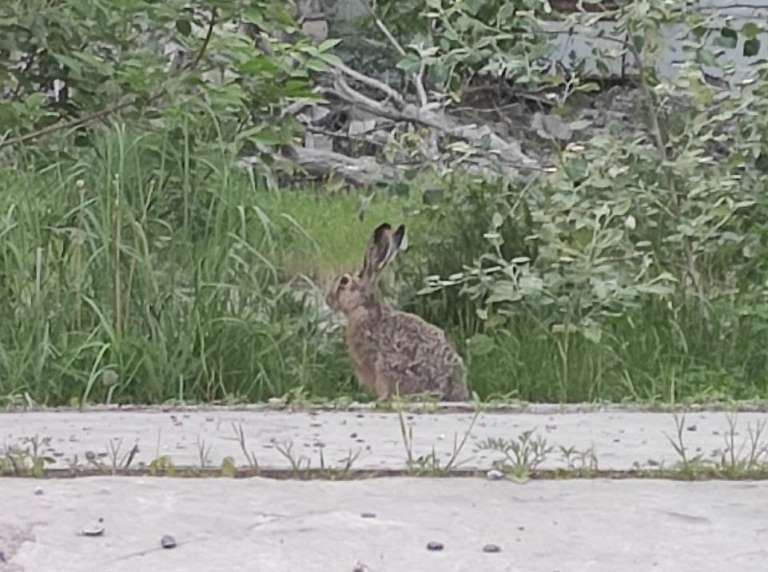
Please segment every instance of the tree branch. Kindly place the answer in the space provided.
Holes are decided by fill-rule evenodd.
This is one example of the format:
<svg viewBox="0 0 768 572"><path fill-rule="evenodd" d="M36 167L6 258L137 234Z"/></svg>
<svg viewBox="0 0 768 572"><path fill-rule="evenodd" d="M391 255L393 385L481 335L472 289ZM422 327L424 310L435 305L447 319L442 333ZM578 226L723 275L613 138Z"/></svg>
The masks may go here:
<svg viewBox="0 0 768 572"><path fill-rule="evenodd" d="M196 69L207 51L214 29L217 19L217 12L215 7L211 7L211 14L206 35L200 49L199 49L195 58L187 69L189 71Z"/></svg>
<svg viewBox="0 0 768 572"><path fill-rule="evenodd" d="M109 106L96 112L68 121L62 120L24 135L5 140L0 142L0 149L11 146L22 145L55 132L78 128L94 122L101 121L120 111L129 107L134 103L133 98L123 102ZM209 46L216 20L216 9L212 8L208 30L205 38L195 58L185 71L194 71L201 61ZM159 99L167 92L164 84L153 94L148 98L146 103L150 104Z"/></svg>
<svg viewBox="0 0 768 572"><path fill-rule="evenodd" d="M336 63L332 65L334 69L361 83L365 84L382 92L386 95L388 99L394 101L400 109L405 107L406 103L401 94L388 85L378 80L365 75L349 67L342 63Z"/></svg>
<svg viewBox="0 0 768 572"><path fill-rule="evenodd" d="M340 99L365 110L370 113L396 121L403 121L421 125L427 127L448 137L467 142L478 148L497 156L500 163L512 169L543 170L538 162L525 155L517 142L504 140L487 127L461 124L444 113L429 111L412 104L405 104L400 110L386 103L372 99L350 87L341 73L337 73L334 84L335 94Z"/></svg>
<svg viewBox="0 0 768 572"><path fill-rule="evenodd" d="M406 57L406 51L375 12L374 8L369 4L368 0L361 0L361 3L365 8L373 19L376 25L381 31L387 39L395 48L402 57ZM421 104L424 107L428 104L428 98L423 83L423 78L426 66L425 61L421 59L419 72L411 75Z"/></svg>

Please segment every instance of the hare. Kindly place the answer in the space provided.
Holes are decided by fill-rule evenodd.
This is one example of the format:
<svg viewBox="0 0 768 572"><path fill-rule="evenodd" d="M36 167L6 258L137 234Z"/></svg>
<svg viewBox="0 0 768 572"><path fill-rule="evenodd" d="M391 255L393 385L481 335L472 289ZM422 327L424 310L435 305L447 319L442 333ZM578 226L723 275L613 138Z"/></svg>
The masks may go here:
<svg viewBox="0 0 768 572"><path fill-rule="evenodd" d="M382 270L396 257L405 235L405 226L401 225L395 230L386 222L375 229L366 249L362 268L356 275L344 274L335 278L326 296L326 302L333 311L344 314L347 321L345 340L350 355L354 363L358 383L375 394L378 400L387 400L394 396L418 393L438 393L441 399L449 401L462 401L468 399L465 367L462 359L451 345L444 332L416 315L395 310L380 299L378 280Z"/></svg>

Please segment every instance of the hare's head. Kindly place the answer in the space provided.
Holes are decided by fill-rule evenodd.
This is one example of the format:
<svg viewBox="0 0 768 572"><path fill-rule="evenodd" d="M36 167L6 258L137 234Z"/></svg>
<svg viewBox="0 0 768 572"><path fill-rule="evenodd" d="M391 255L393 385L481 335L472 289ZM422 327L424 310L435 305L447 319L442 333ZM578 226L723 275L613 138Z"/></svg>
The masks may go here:
<svg viewBox="0 0 768 572"><path fill-rule="evenodd" d="M376 304L378 279L382 271L395 257L399 250L405 235L405 225L400 225L393 231L391 225L387 223L381 223L374 231L366 248L362 269L356 274L343 274L335 278L326 296L326 302L333 310L349 314L362 307Z"/></svg>

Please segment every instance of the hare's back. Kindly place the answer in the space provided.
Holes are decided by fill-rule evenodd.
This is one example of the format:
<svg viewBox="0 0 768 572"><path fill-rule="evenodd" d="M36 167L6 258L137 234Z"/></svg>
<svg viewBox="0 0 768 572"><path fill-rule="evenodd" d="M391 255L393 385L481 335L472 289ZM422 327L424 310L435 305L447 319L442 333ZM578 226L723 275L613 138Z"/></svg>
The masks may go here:
<svg viewBox="0 0 768 572"><path fill-rule="evenodd" d="M398 383L402 393L433 391L441 392L446 398L455 397L463 398L466 393L463 361L449 341L444 331L413 314L394 312L380 324L379 335L379 365L382 373L393 383Z"/></svg>

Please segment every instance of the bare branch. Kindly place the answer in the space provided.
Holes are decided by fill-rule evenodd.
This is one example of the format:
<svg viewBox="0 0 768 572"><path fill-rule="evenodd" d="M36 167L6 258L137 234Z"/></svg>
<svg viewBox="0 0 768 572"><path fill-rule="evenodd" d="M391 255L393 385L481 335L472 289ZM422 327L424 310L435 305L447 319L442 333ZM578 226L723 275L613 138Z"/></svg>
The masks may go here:
<svg viewBox="0 0 768 572"><path fill-rule="evenodd" d="M367 85L384 93L388 98L396 103L401 108L406 105L405 99L394 89L388 85L378 80L365 75L349 67L342 63L333 64L334 69L345 74L351 78L359 82Z"/></svg>
<svg viewBox="0 0 768 572"><path fill-rule="evenodd" d="M379 117L418 124L435 130L443 134L484 148L497 155L500 162L510 167L539 170L540 166L535 161L524 154L517 143L504 140L487 127L480 127L458 123L456 120L443 113L424 109L411 104L406 104L399 110L388 104L372 99L350 87L342 75L338 73L334 86L336 95L343 100Z"/></svg>

